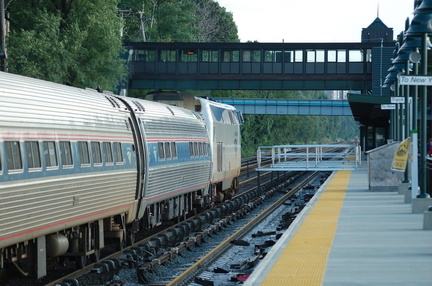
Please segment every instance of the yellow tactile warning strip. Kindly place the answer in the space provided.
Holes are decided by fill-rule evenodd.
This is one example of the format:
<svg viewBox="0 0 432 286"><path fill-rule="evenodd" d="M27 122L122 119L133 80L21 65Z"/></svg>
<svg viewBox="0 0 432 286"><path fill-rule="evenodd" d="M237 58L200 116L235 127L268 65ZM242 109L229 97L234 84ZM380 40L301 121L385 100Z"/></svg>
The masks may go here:
<svg viewBox="0 0 432 286"><path fill-rule="evenodd" d="M321 196L307 215L298 230L268 274L262 285L305 285L309 286L314 285L322 285L322 282L328 258L335 234L339 218L351 172L352 171L338 171L321 195Z"/></svg>

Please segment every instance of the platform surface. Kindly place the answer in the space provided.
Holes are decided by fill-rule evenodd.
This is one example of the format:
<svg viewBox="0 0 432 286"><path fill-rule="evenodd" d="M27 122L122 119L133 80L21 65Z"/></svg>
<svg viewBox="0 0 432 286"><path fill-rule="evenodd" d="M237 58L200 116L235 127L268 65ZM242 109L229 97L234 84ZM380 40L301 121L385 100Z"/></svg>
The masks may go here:
<svg viewBox="0 0 432 286"><path fill-rule="evenodd" d="M423 230L423 214L413 214L411 203L404 203L404 196L394 192L373 192L368 190L368 179L367 168L364 163L357 171L336 171L301 214L298 221L288 230L260 263L244 285L365 285L432 285L432 230Z"/></svg>

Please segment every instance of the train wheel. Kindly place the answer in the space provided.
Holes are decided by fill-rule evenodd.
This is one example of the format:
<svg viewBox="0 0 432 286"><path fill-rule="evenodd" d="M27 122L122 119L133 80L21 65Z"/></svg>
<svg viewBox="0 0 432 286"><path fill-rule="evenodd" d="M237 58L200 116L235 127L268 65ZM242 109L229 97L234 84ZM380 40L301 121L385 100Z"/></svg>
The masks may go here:
<svg viewBox="0 0 432 286"><path fill-rule="evenodd" d="M218 192L217 195L217 202L223 202L225 197L225 196L222 192Z"/></svg>
<svg viewBox="0 0 432 286"><path fill-rule="evenodd" d="M75 265L77 269L81 269L85 267L87 263L87 256L85 255L79 255L81 256L76 256L75 259Z"/></svg>
<svg viewBox="0 0 432 286"><path fill-rule="evenodd" d="M127 243L125 239L121 238L120 238L118 243L117 248L118 251L123 250L126 246L127 248Z"/></svg>
<svg viewBox="0 0 432 286"><path fill-rule="evenodd" d="M131 231L131 232L128 233L127 240L127 245L129 246L134 244L135 243L136 233Z"/></svg>
<svg viewBox="0 0 432 286"><path fill-rule="evenodd" d="M90 261L93 263L99 261L100 257L101 250L99 249L95 249L93 254L90 255Z"/></svg>

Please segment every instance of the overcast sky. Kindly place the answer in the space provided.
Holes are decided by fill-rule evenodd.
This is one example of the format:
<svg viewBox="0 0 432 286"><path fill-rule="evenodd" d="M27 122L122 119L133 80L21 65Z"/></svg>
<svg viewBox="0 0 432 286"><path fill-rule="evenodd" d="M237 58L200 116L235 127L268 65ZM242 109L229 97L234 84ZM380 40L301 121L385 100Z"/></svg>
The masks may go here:
<svg viewBox="0 0 432 286"><path fill-rule="evenodd" d="M263 0L259 1L251 0L215 0L228 11L233 13L234 20L237 25L241 42L252 41L256 40L262 42L360 42L362 28L367 28L378 16L388 28L393 28L394 37L405 29L405 22L407 18L412 19L414 7L414 0Z"/></svg>

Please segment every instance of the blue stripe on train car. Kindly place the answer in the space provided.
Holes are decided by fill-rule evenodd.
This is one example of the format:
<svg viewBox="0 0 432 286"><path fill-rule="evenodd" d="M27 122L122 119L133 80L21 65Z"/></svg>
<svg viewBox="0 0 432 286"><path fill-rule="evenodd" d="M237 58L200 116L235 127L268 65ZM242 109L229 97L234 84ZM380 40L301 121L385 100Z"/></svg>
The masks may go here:
<svg viewBox="0 0 432 286"><path fill-rule="evenodd" d="M209 144L206 144L207 151L207 155L201 156L191 156L189 146L189 142L176 142L177 148L177 157L168 159L160 159L160 155L158 147L158 142L154 143L149 143L147 144L149 155L148 153L149 165L150 167L154 167L172 164L173 163L181 163L195 161L207 161L211 159L210 148Z"/></svg>
<svg viewBox="0 0 432 286"><path fill-rule="evenodd" d="M100 165L91 164L87 166L81 166L80 162L77 155L78 153L77 142L71 142L71 147L73 155L73 166L63 166L61 163L61 156L58 156L58 167L46 167L44 163L42 167L29 170L26 156L23 156L24 152L24 141L20 141L21 149L21 155L23 168L20 170L7 171L8 166L5 151L4 142L0 141L0 175L1 173L0 182L14 181L32 179L78 174L82 174L120 170L137 169L135 151L133 151L133 144L129 143L121 143L123 162L121 163L116 162L110 163L104 162ZM58 141L57 144L57 154L60 154L58 147Z"/></svg>

